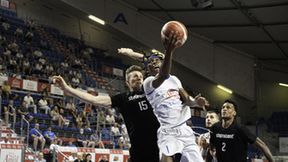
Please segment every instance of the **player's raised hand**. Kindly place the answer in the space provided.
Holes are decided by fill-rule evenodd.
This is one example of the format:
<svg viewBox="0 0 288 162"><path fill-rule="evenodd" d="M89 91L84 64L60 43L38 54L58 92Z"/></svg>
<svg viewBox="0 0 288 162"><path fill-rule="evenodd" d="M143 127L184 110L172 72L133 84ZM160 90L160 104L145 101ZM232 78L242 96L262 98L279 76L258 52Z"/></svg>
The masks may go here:
<svg viewBox="0 0 288 162"><path fill-rule="evenodd" d="M121 48L117 49L119 54L126 55L130 55L131 53L135 53L134 52L132 49L128 48Z"/></svg>
<svg viewBox="0 0 288 162"><path fill-rule="evenodd" d="M180 46L177 46L179 41L181 41L179 36L179 32L177 31L171 31L171 33L169 35L167 40L165 41L164 42L164 47L166 51L167 54L167 52L171 52L173 51L178 47Z"/></svg>
<svg viewBox="0 0 288 162"><path fill-rule="evenodd" d="M205 99L207 98L201 96L201 94L197 94L199 95L195 96L195 100L197 104L205 110L207 109L204 107L209 106L209 102Z"/></svg>
<svg viewBox="0 0 288 162"><path fill-rule="evenodd" d="M59 75L60 76L53 76L52 79L53 83L54 83L58 86L63 90L65 90L68 86L64 79Z"/></svg>

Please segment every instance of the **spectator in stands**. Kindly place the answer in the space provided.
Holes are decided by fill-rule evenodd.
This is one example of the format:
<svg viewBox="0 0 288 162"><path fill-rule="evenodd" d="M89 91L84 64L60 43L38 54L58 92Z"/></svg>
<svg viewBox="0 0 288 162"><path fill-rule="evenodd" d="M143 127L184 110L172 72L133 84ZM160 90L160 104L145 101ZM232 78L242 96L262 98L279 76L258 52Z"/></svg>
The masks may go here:
<svg viewBox="0 0 288 162"><path fill-rule="evenodd" d="M23 30L20 28L18 26L14 33L15 37L18 38L22 38L23 34Z"/></svg>
<svg viewBox="0 0 288 162"><path fill-rule="evenodd" d="M84 159L83 162L92 162L91 158L92 160L92 155L88 153L89 154L86 154Z"/></svg>
<svg viewBox="0 0 288 162"><path fill-rule="evenodd" d="M1 65L0 63L0 76L7 77L7 73L5 69L6 69L6 65L2 63ZM0 88L0 90L1 90L1 89Z"/></svg>
<svg viewBox="0 0 288 162"><path fill-rule="evenodd" d="M58 106L59 110L61 109L65 109L65 105L63 100L61 99L57 99L55 103L53 104L57 106Z"/></svg>
<svg viewBox="0 0 288 162"><path fill-rule="evenodd" d="M16 121L16 109L13 104L13 100L9 100L9 102L7 106L4 106L4 114L5 122L8 126L9 122L9 116L12 116L13 118L13 122L15 125Z"/></svg>
<svg viewBox="0 0 288 162"><path fill-rule="evenodd" d="M121 134L124 136L128 135L127 128L124 122L122 122L120 129L121 127Z"/></svg>
<svg viewBox="0 0 288 162"><path fill-rule="evenodd" d="M105 113L103 110L97 109L98 119L100 125L105 125L106 124L106 120Z"/></svg>
<svg viewBox="0 0 288 162"><path fill-rule="evenodd" d="M48 128L44 133L45 134L43 134L47 144L50 144L48 145L52 144L53 140L55 144L62 145L62 140L58 138L52 130L52 128L50 125Z"/></svg>
<svg viewBox="0 0 288 162"><path fill-rule="evenodd" d="M10 24L6 22L2 22L2 26L5 31L8 31L10 27Z"/></svg>
<svg viewBox="0 0 288 162"><path fill-rule="evenodd" d="M84 134L84 130L82 127L80 130L80 134L78 134L77 138L77 142L79 147L87 147L87 145L89 142L87 135Z"/></svg>
<svg viewBox="0 0 288 162"><path fill-rule="evenodd" d="M46 76L50 76L54 70L54 68L52 64L47 64L45 68L45 73L48 75Z"/></svg>
<svg viewBox="0 0 288 162"><path fill-rule="evenodd" d="M123 149L121 150L125 149L129 149L130 147L130 142L128 137L127 137L122 136L118 138L118 143L119 149Z"/></svg>
<svg viewBox="0 0 288 162"><path fill-rule="evenodd" d="M107 155L103 155L100 157L98 162L109 162Z"/></svg>
<svg viewBox="0 0 288 162"><path fill-rule="evenodd" d="M116 115L117 117L116 112L115 108L112 108L112 107L108 109L108 114L112 114L115 118Z"/></svg>
<svg viewBox="0 0 288 162"><path fill-rule="evenodd" d="M18 65L16 60L15 57L11 57L7 66L7 70L12 72L17 68L17 64Z"/></svg>
<svg viewBox="0 0 288 162"><path fill-rule="evenodd" d="M77 153L76 152L72 152L70 156L68 157L68 161L70 162L74 162L77 158Z"/></svg>
<svg viewBox="0 0 288 162"><path fill-rule="evenodd" d="M58 122L58 126L62 128L65 123L65 119L64 118L60 113L59 109L57 105L54 105L53 109L51 110L50 115L51 116L53 121L57 121Z"/></svg>
<svg viewBox="0 0 288 162"><path fill-rule="evenodd" d="M43 56L43 54L38 47L33 53L33 55L34 55L36 59L38 59Z"/></svg>
<svg viewBox="0 0 288 162"><path fill-rule="evenodd" d="M69 99L67 103L66 104L65 109L70 112L71 111L72 111L76 110L75 103L74 105L73 99Z"/></svg>
<svg viewBox="0 0 288 162"><path fill-rule="evenodd" d="M76 116L74 116L76 122L77 128L82 128L82 127L84 123L83 119L84 115L83 117L84 112L80 112L79 114L76 114Z"/></svg>
<svg viewBox="0 0 288 162"><path fill-rule="evenodd" d="M47 113L51 111L51 109L48 105L47 98L48 97L44 96L39 100L38 104L39 108L45 110L45 114L49 114Z"/></svg>
<svg viewBox="0 0 288 162"><path fill-rule="evenodd" d="M3 58L5 62L9 62L9 61L11 57L11 50L6 47L5 49L4 47Z"/></svg>
<svg viewBox="0 0 288 162"><path fill-rule="evenodd" d="M45 73L41 70L43 70L43 65L41 63L37 62L36 61L35 66L33 70L33 74L36 74L37 77L43 77L41 76Z"/></svg>
<svg viewBox="0 0 288 162"><path fill-rule="evenodd" d="M27 104L28 106L28 110L29 108L33 108L33 113L36 114L37 112L37 106L35 105L33 97L32 97L30 92L28 92L24 97L23 101L24 100Z"/></svg>
<svg viewBox="0 0 288 162"><path fill-rule="evenodd" d="M8 99L6 100L10 99L11 93L12 95L10 84L9 86L8 81L4 81L2 87L1 86L2 94L2 98L4 99Z"/></svg>
<svg viewBox="0 0 288 162"><path fill-rule="evenodd" d="M94 116L93 107L93 105L88 103L85 103L84 110L83 110L86 114L87 118L89 116Z"/></svg>
<svg viewBox="0 0 288 162"><path fill-rule="evenodd" d="M95 134L94 132L90 137L90 142L88 143L88 147L96 148L94 147L96 146L97 148L101 148L104 149L105 147L102 141L99 137L98 134L100 132L96 131L95 130Z"/></svg>
<svg viewBox="0 0 288 162"><path fill-rule="evenodd" d="M18 64L24 57L24 56L22 52L22 50L18 50L16 54L17 62ZM18 62L18 60L19 60L19 61Z"/></svg>
<svg viewBox="0 0 288 162"><path fill-rule="evenodd" d="M76 145L71 141L70 140L66 146L69 147L76 147Z"/></svg>
<svg viewBox="0 0 288 162"><path fill-rule="evenodd" d="M2 35L0 35L0 45L3 47L5 47L7 42L6 41L6 37Z"/></svg>
<svg viewBox="0 0 288 162"><path fill-rule="evenodd" d="M45 66L47 61L46 60L44 56L43 56L39 58L38 61L40 63L44 66Z"/></svg>
<svg viewBox="0 0 288 162"><path fill-rule="evenodd" d="M82 158L82 154L81 153L77 153L77 159L73 162L83 162Z"/></svg>
<svg viewBox="0 0 288 162"><path fill-rule="evenodd" d="M34 128L31 129L29 133L30 136L33 142L33 147L34 151L37 151L38 143L39 141L41 144L41 151L43 151L45 144L46 141L45 140L44 135L43 137L42 133L39 128L39 124L37 123L36 123Z"/></svg>
<svg viewBox="0 0 288 162"><path fill-rule="evenodd" d="M11 51L11 53L14 57L15 55L19 49L19 45L17 44L16 40L12 40L14 41L12 42L8 45L8 47Z"/></svg>
<svg viewBox="0 0 288 162"><path fill-rule="evenodd" d="M26 23L26 26L28 30L35 30L36 25L34 20L33 19L29 19Z"/></svg>
<svg viewBox="0 0 288 162"><path fill-rule="evenodd" d="M17 112L20 116L21 115L22 118L24 118L30 122L33 120L33 116L32 116L29 114L28 105L26 102L27 101L22 101L22 105L21 106L17 108Z"/></svg>
<svg viewBox="0 0 288 162"><path fill-rule="evenodd" d="M111 127L111 134L114 136L120 136L121 134L119 128L118 123L114 123Z"/></svg>
<svg viewBox="0 0 288 162"><path fill-rule="evenodd" d="M112 113L111 115L111 112L108 112L108 114L106 116L106 124L107 124L111 125L115 123L115 119Z"/></svg>
<svg viewBox="0 0 288 162"><path fill-rule="evenodd" d="M80 83L80 79L76 76L73 76L71 81L72 85L72 87L77 88L78 87Z"/></svg>
<svg viewBox="0 0 288 162"><path fill-rule="evenodd" d="M37 162L46 162L46 158L45 160L44 157L43 152L39 152L38 154L38 158L34 161Z"/></svg>
<svg viewBox="0 0 288 162"><path fill-rule="evenodd" d="M34 36L33 32L29 31L28 31L25 36L25 40L27 44L30 44L31 43Z"/></svg>
<svg viewBox="0 0 288 162"><path fill-rule="evenodd" d="M77 68L81 68L81 61L78 59L74 59L74 61L72 65L72 68L79 69Z"/></svg>
<svg viewBox="0 0 288 162"><path fill-rule="evenodd" d="M22 64L22 73L25 75L31 75L32 67L31 69L30 63L26 57L25 60L24 58L21 64Z"/></svg>

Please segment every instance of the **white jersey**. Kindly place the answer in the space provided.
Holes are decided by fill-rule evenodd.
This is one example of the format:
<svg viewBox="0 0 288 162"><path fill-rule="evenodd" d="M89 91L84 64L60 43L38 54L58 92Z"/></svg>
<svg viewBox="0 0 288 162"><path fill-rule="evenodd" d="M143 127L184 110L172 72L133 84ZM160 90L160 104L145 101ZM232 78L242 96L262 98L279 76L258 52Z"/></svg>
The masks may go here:
<svg viewBox="0 0 288 162"><path fill-rule="evenodd" d="M165 127L169 128L174 127L180 125L184 123L189 119L191 118L191 112L189 107L187 106L183 106L183 104L181 100L180 101L179 89L183 88L181 83L179 79L175 76L170 75L159 87L155 89L152 85L153 80L155 80L155 76L151 76L145 79L143 84L145 93L147 98L150 103L157 118L161 126L161 127Z"/></svg>

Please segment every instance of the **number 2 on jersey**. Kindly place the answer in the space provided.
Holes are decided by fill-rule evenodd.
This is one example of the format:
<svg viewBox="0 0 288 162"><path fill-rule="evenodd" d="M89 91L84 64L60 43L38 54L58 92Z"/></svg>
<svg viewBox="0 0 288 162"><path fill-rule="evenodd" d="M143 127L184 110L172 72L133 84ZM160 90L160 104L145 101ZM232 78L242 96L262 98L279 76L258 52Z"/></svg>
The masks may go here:
<svg viewBox="0 0 288 162"><path fill-rule="evenodd" d="M144 100L139 102L138 103L139 107L141 111L147 110L148 108L148 104L147 106L146 100Z"/></svg>
<svg viewBox="0 0 288 162"><path fill-rule="evenodd" d="M226 143L224 142L222 142L222 151L225 152L226 152L226 148L224 147L226 147Z"/></svg>

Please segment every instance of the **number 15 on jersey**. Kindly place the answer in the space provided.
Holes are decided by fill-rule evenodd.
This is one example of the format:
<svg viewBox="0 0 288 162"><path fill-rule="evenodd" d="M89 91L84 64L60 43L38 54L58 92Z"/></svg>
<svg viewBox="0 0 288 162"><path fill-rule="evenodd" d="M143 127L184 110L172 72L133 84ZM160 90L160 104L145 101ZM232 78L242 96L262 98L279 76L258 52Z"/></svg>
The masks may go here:
<svg viewBox="0 0 288 162"><path fill-rule="evenodd" d="M138 102L139 107L141 111L147 110L148 109L148 105L146 100L145 100Z"/></svg>

